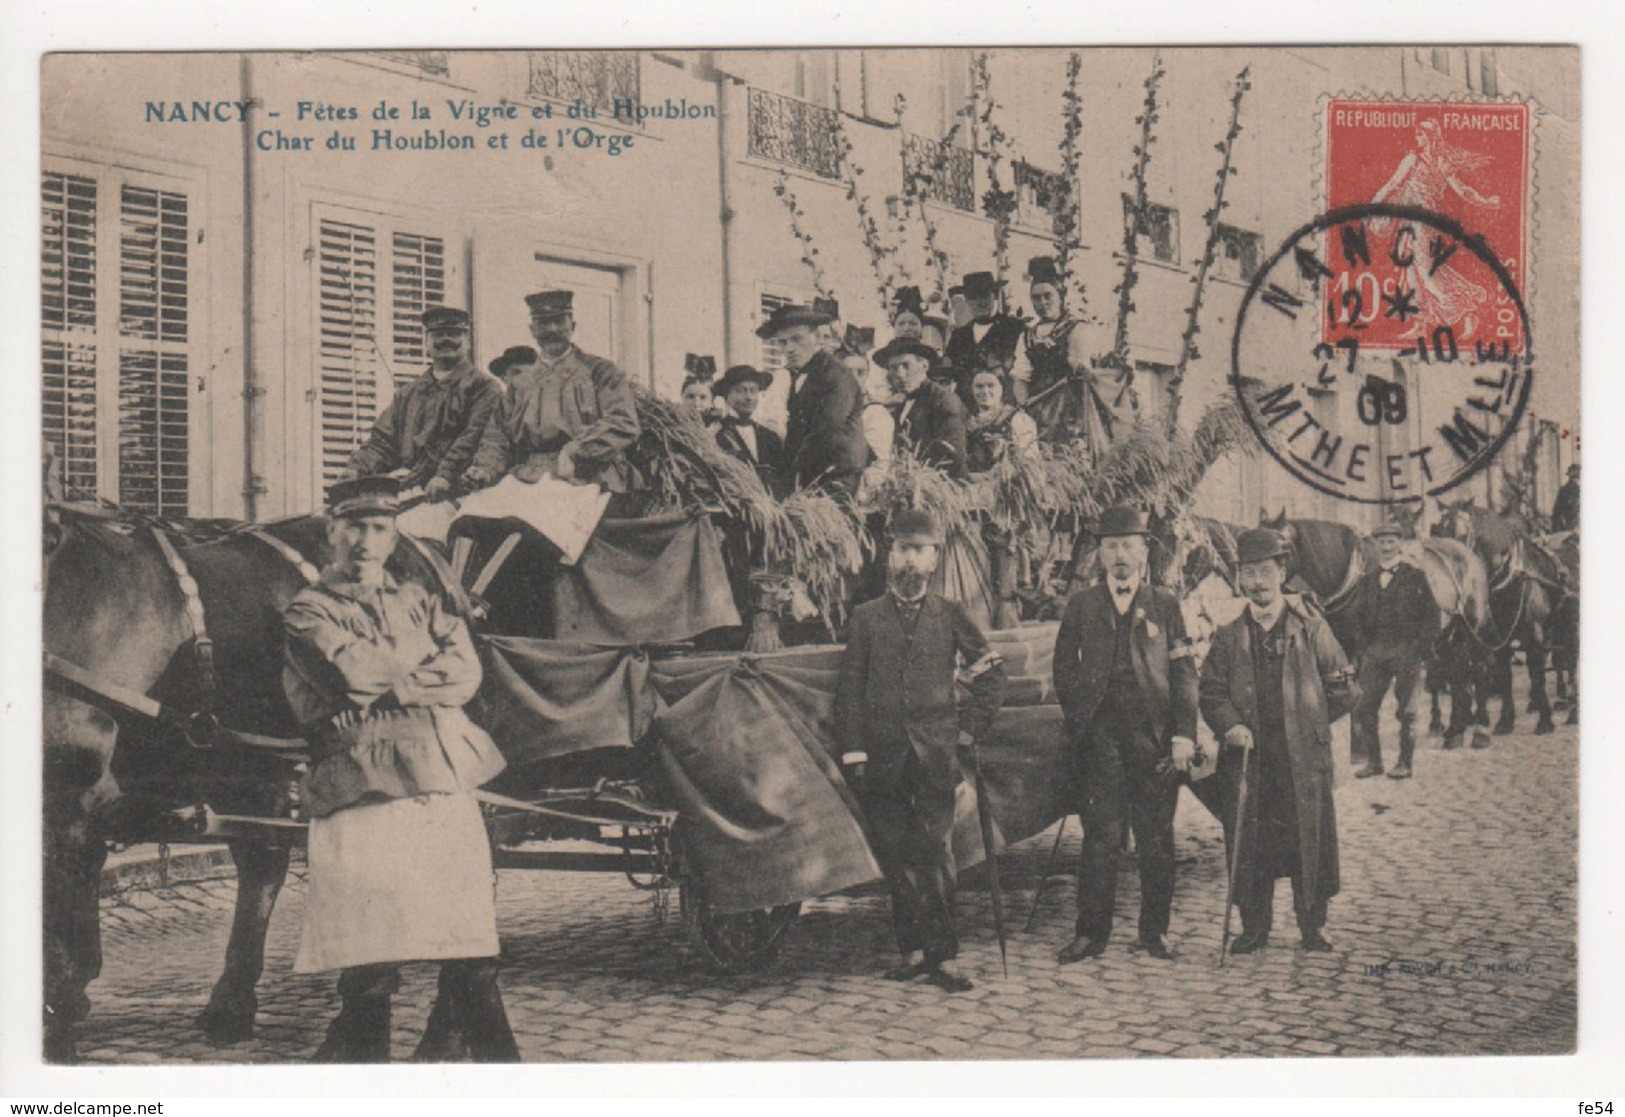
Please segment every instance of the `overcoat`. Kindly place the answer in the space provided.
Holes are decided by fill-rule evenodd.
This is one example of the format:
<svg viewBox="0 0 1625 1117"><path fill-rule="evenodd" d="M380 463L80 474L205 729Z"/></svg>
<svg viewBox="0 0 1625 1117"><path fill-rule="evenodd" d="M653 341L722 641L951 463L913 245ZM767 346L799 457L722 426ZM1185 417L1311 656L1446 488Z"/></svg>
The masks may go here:
<svg viewBox="0 0 1625 1117"><path fill-rule="evenodd" d="M957 750L961 732L977 740L986 735L999 708L1005 684L1004 666L961 605L927 592L912 630L906 625L902 607L889 592L854 609L838 674L835 709L835 737L846 757L867 759L865 780L882 784L899 782L910 752L917 757L928 782L951 790L961 775ZM962 709L956 703L955 677L962 666L969 694Z"/></svg>
<svg viewBox="0 0 1625 1117"><path fill-rule="evenodd" d="M500 404L505 390L501 380L465 361L459 368L443 379L436 379L431 368L403 387L375 423L367 442L353 453L349 466L361 475L407 471L402 487L422 486L437 476L455 485L473 460L487 426Z"/></svg>
<svg viewBox="0 0 1625 1117"><path fill-rule="evenodd" d="M1330 723L1352 710L1359 693L1351 667L1327 623L1297 600L1289 597L1283 619L1285 646L1282 674L1284 723L1294 791L1304 894L1309 902L1334 896L1341 886L1334 806ZM1235 725L1245 725L1259 735L1258 682L1255 677L1251 632L1245 611L1215 634L1200 677L1201 715L1219 740ZM1252 833L1256 832L1258 797L1250 794L1244 829L1243 856L1238 866L1237 894L1247 895L1260 859L1246 856ZM1215 777L1226 789L1235 789L1246 754L1241 749L1223 748ZM1233 817L1235 792L1228 792L1225 817Z"/></svg>
<svg viewBox="0 0 1625 1117"><path fill-rule="evenodd" d="M1054 658L1054 682L1073 746L1080 747L1107 691L1114 652L1114 636L1118 622L1133 624L1130 647L1137 684L1148 702L1147 718L1154 731L1156 754L1141 758L1150 764L1170 755L1174 735L1195 741L1198 679L1194 661L1195 647L1187 635L1183 613L1173 592L1141 582L1125 615L1119 618L1105 581L1074 593L1067 604L1057 636Z"/></svg>

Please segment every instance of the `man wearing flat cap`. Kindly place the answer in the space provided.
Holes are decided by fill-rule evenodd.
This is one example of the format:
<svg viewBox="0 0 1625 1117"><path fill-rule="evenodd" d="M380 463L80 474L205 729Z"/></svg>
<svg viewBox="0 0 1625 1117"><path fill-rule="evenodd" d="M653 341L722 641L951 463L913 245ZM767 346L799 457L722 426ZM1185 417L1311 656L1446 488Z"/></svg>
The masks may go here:
<svg viewBox="0 0 1625 1117"><path fill-rule="evenodd" d="M1236 902L1242 914L1242 933L1229 947L1233 955L1263 949L1272 931L1274 891L1280 877L1290 878L1302 948L1310 952L1333 949L1323 934L1329 899L1340 890L1340 876L1332 776L1331 723L1350 711L1358 694L1345 654L1322 617L1284 592L1290 550L1284 537L1269 528L1256 528L1243 533L1237 543L1239 582L1249 602L1240 616L1216 632L1200 675L1201 714L1222 744L1217 774L1221 819L1234 872ZM1237 833L1238 796L1246 789L1240 808L1241 829Z"/></svg>
<svg viewBox="0 0 1625 1117"><path fill-rule="evenodd" d="M1370 778L1384 774L1379 722L1380 708L1392 685L1399 727L1398 761L1388 775L1394 779L1411 778L1415 745L1413 701L1419 677L1439 628L1440 612L1423 571L1403 557L1402 546L1406 529L1394 519L1388 519L1371 532L1377 548L1378 565L1362 577L1354 598L1361 644L1358 655L1360 699L1354 711L1351 732L1353 753L1365 756L1365 765L1355 773L1356 778Z"/></svg>
<svg viewBox="0 0 1625 1117"><path fill-rule="evenodd" d="M971 385L976 373L984 369L995 370L1007 392L1011 390L1010 373L1025 332L1023 321L999 309L1003 285L991 272L974 272L963 276L963 296L972 320L955 329L950 336L945 353L946 363L951 366L958 393L968 412L975 408ZM1025 395L1013 395L1012 400L1019 406L1025 402Z"/></svg>
<svg viewBox="0 0 1625 1117"><path fill-rule="evenodd" d="M402 388L375 423L367 442L353 453L341 479L390 473L399 476L405 488L424 487L430 500L444 499L459 485L502 398L503 382L473 364L470 317L464 309L431 306L421 315L431 360L429 369Z"/></svg>
<svg viewBox="0 0 1625 1117"><path fill-rule="evenodd" d="M966 408L952 389L928 378L937 357L935 350L921 341L898 338L876 352L872 359L888 371L890 386L902 399L897 416L894 436L896 447L910 452L921 461L944 471L957 480L967 477L968 418Z"/></svg>
<svg viewBox="0 0 1625 1117"><path fill-rule="evenodd" d="M885 975L893 981L923 979L949 992L963 992L972 986L953 966L958 944L954 924L956 865L952 848L955 790L960 780L959 750L986 735L1002 703L1005 675L1001 660L962 607L926 589L940 556L943 535L930 514L911 510L896 513L889 529L888 592L854 610L839 670L835 704L835 734L843 762L858 789L877 859L890 886L894 928L904 964ZM962 707L956 704L956 678L964 680L968 697Z"/></svg>
<svg viewBox="0 0 1625 1117"><path fill-rule="evenodd" d="M1095 529L1106 577L1098 584L1075 592L1067 603L1056 639L1053 682L1064 713L1085 836L1079 872L1077 936L1059 955L1063 964L1100 956L1108 945L1115 906L1117 851L1125 819L1130 820L1136 844L1141 884L1139 942L1148 955L1162 960L1172 956L1166 942L1175 879L1173 822L1181 773L1189 771L1195 759L1198 685L1194 644L1188 637L1178 599L1171 591L1150 584L1147 563L1150 532L1145 514L1127 506L1105 511Z"/></svg>
<svg viewBox="0 0 1625 1117"><path fill-rule="evenodd" d="M796 487L821 487L840 497L852 496L871 457L862 422L865 397L860 381L832 355L826 329L835 319L829 309L788 305L775 308L768 321L756 330L758 337L777 341L783 346L787 368L793 377L784 449L787 484Z"/></svg>
<svg viewBox="0 0 1625 1117"><path fill-rule="evenodd" d="M531 484L548 473L561 480L595 482L614 493L626 493L631 486L631 474L624 455L641 433L631 383L611 361L584 352L574 344L573 292L553 289L526 297L538 351L536 362L514 374L503 402L487 428L467 477L475 485L492 485L510 471Z"/></svg>
<svg viewBox="0 0 1625 1117"><path fill-rule="evenodd" d="M342 1008L313 1059L318 1062L388 1062L392 997L403 961L441 960L439 995L416 1057L432 1061L453 1057L463 1046L476 1061L517 1061L518 1055L498 988L493 871L488 840L474 791L501 771L505 763L491 739L462 710L481 685L481 667L466 624L424 587L395 579L384 566L396 547L399 484L387 476L336 483L330 491L328 533L332 559L316 583L296 594L283 615L286 641L283 683L288 702L310 745L312 763L303 794L311 819L308 836L309 894L295 972L338 971Z"/></svg>
<svg viewBox="0 0 1625 1117"><path fill-rule="evenodd" d="M717 423L714 434L720 448L753 468L769 492L776 491L783 468L784 441L775 431L757 424L754 419L762 394L772 386L773 374L748 365L736 365L729 368L715 386L715 394L726 403L729 413Z"/></svg>

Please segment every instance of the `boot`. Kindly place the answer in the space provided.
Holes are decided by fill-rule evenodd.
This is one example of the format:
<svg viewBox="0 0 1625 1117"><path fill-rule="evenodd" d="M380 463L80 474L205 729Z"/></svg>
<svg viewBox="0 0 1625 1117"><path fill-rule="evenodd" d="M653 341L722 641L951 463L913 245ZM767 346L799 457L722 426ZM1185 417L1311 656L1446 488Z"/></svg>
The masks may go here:
<svg viewBox="0 0 1625 1117"><path fill-rule="evenodd" d="M422 1037L411 1058L412 1062L464 1062L468 1057L461 999L457 994L458 980L457 962L442 963L439 974L437 993Z"/></svg>
<svg viewBox="0 0 1625 1117"><path fill-rule="evenodd" d="M465 1040L469 1057L475 1063L518 1063L520 1058L497 981L498 963L496 958L460 960L447 966L456 966L458 973L456 983Z"/></svg>
<svg viewBox="0 0 1625 1117"><path fill-rule="evenodd" d="M312 1063L389 1063L391 1016L391 997L399 985L398 969L390 965L367 965L344 970L337 984L344 1002L339 1013L330 1026L323 1042L311 1058Z"/></svg>

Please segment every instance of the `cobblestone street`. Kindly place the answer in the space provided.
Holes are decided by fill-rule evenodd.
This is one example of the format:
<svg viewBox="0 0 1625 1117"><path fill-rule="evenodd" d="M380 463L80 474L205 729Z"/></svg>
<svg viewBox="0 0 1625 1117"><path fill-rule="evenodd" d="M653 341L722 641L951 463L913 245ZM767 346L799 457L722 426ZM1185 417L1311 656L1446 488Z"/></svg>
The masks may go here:
<svg viewBox="0 0 1625 1117"><path fill-rule="evenodd" d="M765 975L721 979L704 971L685 947L674 894L663 926L654 915L650 896L609 875L503 871L499 889L499 924L508 957L503 989L523 1057L532 1062L715 1059L869 1059L1556 1053L1573 1048L1576 999L1576 729L1564 727L1551 737L1497 737L1489 751L1440 751L1432 740L1418 753L1416 779L1350 782L1336 793L1345 880L1327 928L1333 954L1299 952L1286 881L1279 884L1275 936L1266 950L1216 967L1224 887L1221 827L1187 793L1177 821L1179 865L1169 963L1151 960L1133 945L1138 884L1132 871L1122 874L1115 939L1105 958L1062 968L1054 954L1071 936L1074 896L1071 883L1045 892L1035 933L1021 930L1050 855L1054 829L1014 847L1001 862L1010 935L1010 977L1002 978L985 872L966 873L960 892L962 964L977 988L962 996L879 980L893 956L885 895L877 888L807 903L778 964ZM90 1063L290 1062L308 1056L337 1007L332 975L291 975L303 903L302 880L289 881L271 926L256 1038L232 1048L211 1048L193 1025L223 959L234 883L228 878L126 891L103 901L105 963L79 1049ZM395 1056L407 1058L422 1028L434 990L434 966L409 966L396 1012ZM1080 837L1073 819L1061 849L1067 869L1074 865Z"/></svg>

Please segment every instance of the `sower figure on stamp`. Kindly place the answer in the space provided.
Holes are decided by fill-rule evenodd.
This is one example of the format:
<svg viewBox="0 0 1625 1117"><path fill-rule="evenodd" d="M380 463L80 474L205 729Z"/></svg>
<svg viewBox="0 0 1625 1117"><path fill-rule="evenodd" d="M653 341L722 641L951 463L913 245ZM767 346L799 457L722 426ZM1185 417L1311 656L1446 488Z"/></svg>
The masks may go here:
<svg viewBox="0 0 1625 1117"><path fill-rule="evenodd" d="M1002 662L960 605L926 590L943 544L940 530L928 512L898 512L891 527L887 593L854 610L838 677L835 710L836 738L851 779L857 784L875 851L891 890L894 929L905 963L885 976L903 982L920 976L952 993L972 987L953 965L958 946L954 923L956 865L952 849L955 791L960 779L959 749L986 735L1001 704L1006 679ZM956 676L965 679L968 696L963 708L956 707Z"/></svg>
<svg viewBox="0 0 1625 1117"><path fill-rule="evenodd" d="M295 972L339 971L343 1005L313 1060L319 1062L388 1062L391 1000L403 961L442 960L437 1000L416 1057L427 1061L456 1057L463 1047L478 1062L519 1060L498 987L493 871L488 839L473 792L505 767L494 742L462 712L481 684L481 669L466 625L421 586L397 582L384 568L397 540L398 483L384 476L334 484L330 497L329 540L334 554L319 583L298 593L283 615L287 641L284 685L292 710L304 728L314 758L304 794L311 818L308 840L309 898Z"/></svg>
<svg viewBox="0 0 1625 1117"><path fill-rule="evenodd" d="M1246 954L1263 948L1271 934L1275 883L1283 876L1291 879L1296 917L1305 951L1331 950L1323 933L1329 901L1340 889L1338 846L1334 808L1330 724L1351 710L1358 695L1349 663L1324 619L1284 593L1289 547L1280 533L1260 527L1244 533L1238 541L1239 582L1249 602L1242 615L1217 631L1200 675L1201 715L1223 745L1217 774L1227 848L1234 863L1235 899L1241 911L1242 933L1230 946L1230 954ZM1240 834L1236 832L1237 798L1244 787Z"/></svg>
<svg viewBox="0 0 1625 1117"><path fill-rule="evenodd" d="M1401 543L1405 529L1396 521L1389 519L1372 532L1378 549L1379 566L1365 575L1358 590L1359 626L1362 641L1358 673L1360 697L1352 718L1352 751L1365 756L1365 765L1355 773L1356 778L1369 778L1385 773L1379 726L1380 708L1391 683L1395 699L1399 726L1399 756L1389 778L1411 778L1415 743L1413 698L1419 676L1439 627L1439 611L1422 570L1402 559Z"/></svg>
<svg viewBox="0 0 1625 1117"><path fill-rule="evenodd" d="M1079 913L1075 938L1058 956L1064 964L1104 953L1113 926L1118 848L1125 814L1130 820L1137 848L1142 892L1138 940L1149 955L1161 959L1172 957L1166 942L1174 885L1173 821L1181 773L1188 772L1196 756L1197 685L1194 651L1176 595L1148 583L1148 528L1145 514L1124 506L1107 510L1097 528L1106 579L1071 596L1063 613L1054 654L1054 682L1065 717L1084 833L1078 888Z"/></svg>
<svg viewBox="0 0 1625 1117"><path fill-rule="evenodd" d="M421 317L432 362L428 370L401 389L374 425L367 442L355 451L340 479L388 473L400 477L404 489L423 486L430 501L449 497L473 460L486 428L505 394L501 379L473 365L470 317L466 310L431 306Z"/></svg>

